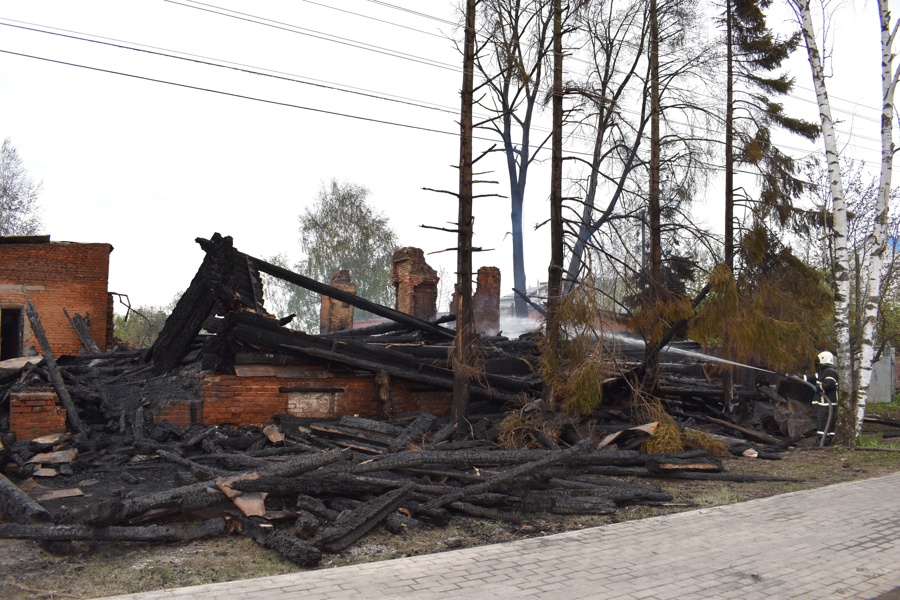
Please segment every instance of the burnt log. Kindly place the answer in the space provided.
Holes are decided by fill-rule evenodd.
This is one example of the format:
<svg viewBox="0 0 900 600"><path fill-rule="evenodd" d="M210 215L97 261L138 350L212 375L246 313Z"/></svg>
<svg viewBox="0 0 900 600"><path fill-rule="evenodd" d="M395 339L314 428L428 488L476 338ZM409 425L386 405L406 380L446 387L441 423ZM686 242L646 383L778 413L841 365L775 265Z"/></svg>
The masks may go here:
<svg viewBox="0 0 900 600"><path fill-rule="evenodd" d="M464 489L447 493L426 503L427 508L439 508L451 502L463 500L468 496L495 490L499 487L511 482L516 482L543 469L565 461L580 453L590 450L592 444L589 440L585 440L565 450L547 452L542 459L517 466L493 477L483 483L468 486Z"/></svg>
<svg viewBox="0 0 900 600"><path fill-rule="evenodd" d="M268 524L260 524L250 518L238 518L242 528L242 533L248 536L263 547L275 550L296 564L307 567L317 566L321 560L321 551L310 543L291 534L279 531Z"/></svg>
<svg viewBox="0 0 900 600"><path fill-rule="evenodd" d="M709 422L738 432L749 438L769 444L777 444L781 441L774 436L745 427L723 420L707 416L701 417Z"/></svg>
<svg viewBox="0 0 900 600"><path fill-rule="evenodd" d="M66 420L75 432L84 434L87 430L80 418L79 414L65 385L62 376L34 305L29 300L26 305L26 313L35 336L38 340L43 352L43 356L49 372L50 380L60 400L67 412Z"/></svg>
<svg viewBox="0 0 900 600"><path fill-rule="evenodd" d="M725 481L741 483L772 482L801 483L804 479L774 476L751 475L724 473L695 472L675 471L677 472L655 474L655 476L673 479L681 479L702 480Z"/></svg>
<svg viewBox="0 0 900 600"><path fill-rule="evenodd" d="M392 439L404 432L404 428L385 422L367 418L344 416L340 420L341 425L359 430L382 434Z"/></svg>
<svg viewBox="0 0 900 600"><path fill-rule="evenodd" d="M298 517L294 525L294 532L297 537L304 540L309 540L313 539L320 529L322 524L321 520L315 513L308 511L302 511Z"/></svg>
<svg viewBox="0 0 900 600"><path fill-rule="evenodd" d="M91 505L71 516L72 522L96 525L109 525L138 516L153 510L168 508L176 508L184 512L208 507L227 500L226 496L211 481L198 483L124 500L112 500ZM349 459L349 452L335 450L304 457L255 471L261 477L293 477L319 468L337 461ZM246 474L255 473L251 471Z"/></svg>
<svg viewBox="0 0 900 600"><path fill-rule="evenodd" d="M520 508L534 512L550 512L556 514L611 514L617 511L616 503L605 497L600 496L578 495L572 494L573 490L535 490L527 493L521 500Z"/></svg>
<svg viewBox="0 0 900 600"><path fill-rule="evenodd" d="M322 531L314 540L315 545L327 551L336 553L346 548L377 525L389 514L396 511L401 505L412 488L411 484L385 494L368 502L363 506L342 518L334 525Z"/></svg>
<svg viewBox="0 0 900 600"><path fill-rule="evenodd" d="M182 295L144 360L152 360L155 372L159 374L166 373L179 365L193 343L208 317L212 314L217 302L214 290L221 282L224 273L229 272L233 266L233 246L232 238L215 234L203 248L207 252L201 265L186 291Z"/></svg>
<svg viewBox="0 0 900 600"><path fill-rule="evenodd" d="M694 473L698 472L715 473L722 471L722 464L720 460L710 456L701 459L697 459L669 457L663 455L659 456L649 456L644 463L648 471L655 474L661 474L677 472L690 472Z"/></svg>
<svg viewBox="0 0 900 600"><path fill-rule="evenodd" d="M436 416L427 413L421 415L408 425L404 431L399 435L389 444L388 449L392 452L397 452L398 450L405 449L407 445L414 441L423 439L437 420Z"/></svg>
<svg viewBox="0 0 900 600"><path fill-rule="evenodd" d="M308 427L313 431L325 435L335 441L334 437L341 438L350 438L356 440L361 440L382 446L382 450L391 443L395 436L391 436L383 433L369 430L363 430L352 427L331 423L313 423Z"/></svg>
<svg viewBox="0 0 900 600"><path fill-rule="evenodd" d="M76 334L85 350L89 354L100 354L101 351L94 340L90 331L89 326L85 319L80 314L76 314L73 320L65 308L63 308L63 312Z"/></svg>
<svg viewBox="0 0 900 600"><path fill-rule="evenodd" d="M6 520L22 524L47 523L51 522L52 518L48 511L0 473L0 511Z"/></svg>
<svg viewBox="0 0 900 600"><path fill-rule="evenodd" d="M45 541L91 541L114 542L139 542L162 543L190 541L226 534L227 528L224 518L206 520L190 527L177 527L153 525L149 526L125 526L93 527L85 525L64 525L34 524L28 525L9 523L0 523L0 539L27 539Z"/></svg>
<svg viewBox="0 0 900 600"><path fill-rule="evenodd" d="M900 420L890 419L876 416L865 416L863 420L864 423L868 423L885 425L893 427L900 427Z"/></svg>
<svg viewBox="0 0 900 600"><path fill-rule="evenodd" d="M448 504L448 507L458 512L475 517L516 524L522 523L524 519L520 514L477 505L466 502L459 501Z"/></svg>

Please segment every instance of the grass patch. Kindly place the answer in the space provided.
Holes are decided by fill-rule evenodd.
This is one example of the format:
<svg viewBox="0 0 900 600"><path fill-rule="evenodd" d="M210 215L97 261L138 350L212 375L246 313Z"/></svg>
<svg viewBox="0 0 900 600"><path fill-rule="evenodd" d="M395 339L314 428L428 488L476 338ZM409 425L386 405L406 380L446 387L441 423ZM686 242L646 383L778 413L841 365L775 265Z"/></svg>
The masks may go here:
<svg viewBox="0 0 900 600"><path fill-rule="evenodd" d="M695 497L694 502L699 506L718 506L732 504L748 500L746 496L724 486L715 491Z"/></svg>

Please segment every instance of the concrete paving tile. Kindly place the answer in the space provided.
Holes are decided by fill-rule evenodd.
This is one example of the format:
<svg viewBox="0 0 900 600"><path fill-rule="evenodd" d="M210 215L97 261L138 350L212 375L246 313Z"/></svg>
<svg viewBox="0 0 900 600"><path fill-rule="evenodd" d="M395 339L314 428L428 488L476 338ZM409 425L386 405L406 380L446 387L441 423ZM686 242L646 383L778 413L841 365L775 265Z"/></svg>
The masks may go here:
<svg viewBox="0 0 900 600"><path fill-rule="evenodd" d="M661 600L704 598L751 600L825 598L872 598L900 586L900 575L893 570L900 558L900 518L895 517L893 499L900 488L900 474L878 479L858 481L738 504L503 544L334 569L304 571L275 577L118 597L122 600L229 600L294 598L341 600L412 598L419 600L472 600L481 591L492 600L510 600L519 598ZM845 506L863 506L867 509L849 514ZM831 525L826 529L819 525L823 519Z"/></svg>

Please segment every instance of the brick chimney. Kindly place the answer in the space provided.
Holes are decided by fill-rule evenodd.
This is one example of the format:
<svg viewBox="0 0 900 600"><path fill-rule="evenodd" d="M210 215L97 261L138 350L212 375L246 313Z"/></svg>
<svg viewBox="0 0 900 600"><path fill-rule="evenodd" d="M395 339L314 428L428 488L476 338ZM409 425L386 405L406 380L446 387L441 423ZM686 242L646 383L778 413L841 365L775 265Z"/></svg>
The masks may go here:
<svg viewBox="0 0 900 600"><path fill-rule="evenodd" d="M436 271L425 262L423 250L412 247L406 247L398 250L393 254L391 270L391 281L396 291L396 309L424 320L433 319L437 312L437 287L439 280Z"/></svg>
<svg viewBox="0 0 900 600"><path fill-rule="evenodd" d="M326 333L348 329L352 329L353 325L354 309L352 305L339 301L327 296L321 295L320 322L320 333ZM357 287L351 280L349 270L337 270L331 278L330 285L340 290L356 295Z"/></svg>
<svg viewBox="0 0 900 600"><path fill-rule="evenodd" d="M500 330L500 293L501 273L498 267L480 267L477 273L477 287L472 299L472 303L476 330L480 335L493 336L498 334Z"/></svg>

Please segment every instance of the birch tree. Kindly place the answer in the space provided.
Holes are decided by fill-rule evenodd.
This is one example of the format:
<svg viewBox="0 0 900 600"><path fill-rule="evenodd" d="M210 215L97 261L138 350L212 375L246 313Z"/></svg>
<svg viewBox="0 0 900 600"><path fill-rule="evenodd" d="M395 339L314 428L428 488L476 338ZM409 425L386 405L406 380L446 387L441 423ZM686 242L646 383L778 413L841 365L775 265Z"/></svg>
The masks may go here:
<svg viewBox="0 0 900 600"><path fill-rule="evenodd" d="M852 380L852 358L849 323L850 278L849 257L847 245L847 215L837 142L827 88L823 62L811 13L811 0L790 0L801 27L801 31L809 62L819 111L833 206L833 230L835 289L835 332L837 348L837 366L841 384L839 401L846 400L848 388Z"/></svg>
<svg viewBox="0 0 900 600"><path fill-rule="evenodd" d="M893 149L892 135L894 104L893 100L900 69L892 70L895 56L892 50L900 21L895 21L892 28L889 0L878 0L882 62L882 107L881 130L882 154L879 189L877 197L872 234L870 241L871 245L865 270L868 276L865 291L864 320L859 357L859 380L855 414L854 440L858 439L861 432L872 375L872 365L875 354L874 346L882 286L882 274L887 241L886 236L891 188Z"/></svg>

